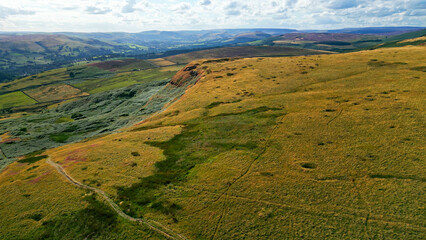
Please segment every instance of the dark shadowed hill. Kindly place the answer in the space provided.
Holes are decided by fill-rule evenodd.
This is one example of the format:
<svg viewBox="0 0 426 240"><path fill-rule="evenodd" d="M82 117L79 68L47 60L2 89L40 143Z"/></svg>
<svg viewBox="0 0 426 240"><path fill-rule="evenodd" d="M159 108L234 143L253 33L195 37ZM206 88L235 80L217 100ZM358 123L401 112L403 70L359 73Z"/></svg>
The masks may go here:
<svg viewBox="0 0 426 240"><path fill-rule="evenodd" d="M243 47L237 47L219 48L199 51L176 55L174 56L166 57L167 60L177 63L187 63L197 59L220 58L250 57L266 57L289 56L311 55L318 54L325 54L328 52L305 49L292 48L288 47L270 46L245 46Z"/></svg>

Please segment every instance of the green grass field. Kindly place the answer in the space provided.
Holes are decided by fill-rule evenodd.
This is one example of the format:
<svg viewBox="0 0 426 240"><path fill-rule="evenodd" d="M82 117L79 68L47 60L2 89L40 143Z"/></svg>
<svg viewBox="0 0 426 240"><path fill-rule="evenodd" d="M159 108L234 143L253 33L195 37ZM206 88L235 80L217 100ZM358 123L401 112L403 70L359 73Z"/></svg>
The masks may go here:
<svg viewBox="0 0 426 240"><path fill-rule="evenodd" d="M92 94L116 89L138 84L159 80L159 81L171 78L183 65L177 65L165 67L158 67L149 61L134 59L119 59L117 60L86 64L81 64L66 68L62 68L51 70L6 83L0 83L0 94L9 94L9 92L22 90L40 102L47 102L55 100L61 101L70 98L86 96L88 93ZM3 100L8 107L13 107L29 105L35 102L29 101L28 97L20 96L11 100ZM9 95L4 95L3 99L7 99ZM74 89L70 86L74 86L80 89ZM14 104L6 104L8 101Z"/></svg>
<svg viewBox="0 0 426 240"><path fill-rule="evenodd" d="M163 80L171 78L178 70L178 69L169 68L157 68L139 71L120 73L115 76L111 78L106 78L90 80L85 81L80 83L74 84L78 88L91 94L107 91L120 88L142 83L147 83L152 81Z"/></svg>
<svg viewBox="0 0 426 240"><path fill-rule="evenodd" d="M22 92L18 91L20 92L15 92L7 94L1 95L0 96L0 109L15 107L29 105L37 103L38 102L29 97Z"/></svg>

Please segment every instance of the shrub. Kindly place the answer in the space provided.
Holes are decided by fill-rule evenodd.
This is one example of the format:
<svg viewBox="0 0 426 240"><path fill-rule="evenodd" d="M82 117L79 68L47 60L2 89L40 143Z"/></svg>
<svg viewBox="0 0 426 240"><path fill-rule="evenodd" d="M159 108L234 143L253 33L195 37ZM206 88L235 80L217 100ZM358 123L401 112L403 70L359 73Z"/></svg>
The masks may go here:
<svg viewBox="0 0 426 240"><path fill-rule="evenodd" d="M70 135L62 133L60 134L53 134L49 136L52 141L60 143L65 143L68 139L70 136Z"/></svg>
<svg viewBox="0 0 426 240"><path fill-rule="evenodd" d="M301 165L303 168L312 169L316 168L318 166L314 163L313 163L307 162L309 163L302 163L302 165Z"/></svg>
<svg viewBox="0 0 426 240"><path fill-rule="evenodd" d="M74 119L67 117L62 117L58 118L55 122L55 123L59 123L72 122L74 121Z"/></svg>
<svg viewBox="0 0 426 240"><path fill-rule="evenodd" d="M139 156L141 155L137 152L131 152L131 155L137 157L135 156Z"/></svg>
<svg viewBox="0 0 426 240"><path fill-rule="evenodd" d="M48 157L47 155L41 155L43 156L30 157L20 160L17 161L20 163L29 163L31 164L39 161Z"/></svg>
<svg viewBox="0 0 426 240"><path fill-rule="evenodd" d="M73 113L71 116L72 119L77 120L85 118L85 116L83 114L79 113Z"/></svg>
<svg viewBox="0 0 426 240"><path fill-rule="evenodd" d="M29 218L35 220L36 221L40 221L43 217L41 214L37 213L38 214L33 214L29 216Z"/></svg>
<svg viewBox="0 0 426 240"><path fill-rule="evenodd" d="M224 104L224 102L213 102L206 107L208 109L209 109L213 108L222 104Z"/></svg>

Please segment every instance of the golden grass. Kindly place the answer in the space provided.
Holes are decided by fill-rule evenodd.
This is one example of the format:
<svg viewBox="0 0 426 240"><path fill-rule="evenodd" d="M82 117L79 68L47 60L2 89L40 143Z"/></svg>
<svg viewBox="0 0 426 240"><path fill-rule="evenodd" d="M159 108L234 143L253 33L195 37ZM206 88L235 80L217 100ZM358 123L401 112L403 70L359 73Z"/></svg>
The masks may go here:
<svg viewBox="0 0 426 240"><path fill-rule="evenodd" d="M426 73L415 69L425 65L426 47L403 47L344 54L302 57L241 59L221 62L202 62L195 70L203 73L203 77L180 98L165 110L125 131L49 150L48 154L78 180L102 189L115 197L117 186L128 186L139 181L138 177L144 177L154 173L153 163L166 159L161 149L148 145L145 141L167 141L184 131L181 127L196 119L220 118L230 113L236 119L247 120L243 112L263 106L282 110L257 113L252 119L275 119L275 123L265 129L266 134L260 137L256 131L250 136L236 130L228 140L257 138L262 144L257 150L231 149L210 157L190 170L185 181L160 188L160 198L180 206L174 219L159 212L148 212L146 216L158 220L192 239L412 239L425 239L424 196L426 173L424 160L425 84ZM66 189L72 187L45 165L38 167L39 175L49 171L49 184L41 181L35 186L23 180L27 175L24 164L14 163L0 174L0 190L7 198L1 200L2 212L8 216L27 211L14 202L20 199L17 188L26 189L42 190L44 195L24 203L32 207L50 201L52 195L72 192L71 201L78 199L78 191ZM23 218L6 222L3 232L10 226L14 229L27 222ZM66 202L61 194L59 202L63 209L79 208L72 202ZM195 151L203 152L204 142L199 142ZM219 138L223 132L211 125ZM63 184L60 189L52 188L53 184ZM22 232L32 228L24 225ZM61 210L52 207L53 214ZM136 152L141 156L133 156L131 152ZM50 207L40 206L44 210Z"/></svg>
<svg viewBox="0 0 426 240"><path fill-rule="evenodd" d="M82 197L86 191L77 188L70 184L64 179L53 169L42 160L34 164L18 163L16 162L8 166L0 175L0 206L0 213L1 217L0 232L3 239L28 239L32 237L31 232L36 230L41 227L42 222L47 221L58 215L81 209L85 207ZM42 218L38 221L31 218L35 214L40 214Z"/></svg>
<svg viewBox="0 0 426 240"><path fill-rule="evenodd" d="M64 100L78 97L87 96L90 94L83 92L80 90L67 84L57 84L53 85L43 86L38 88L25 91L26 94L35 99L39 102L47 102L51 101Z"/></svg>
<svg viewBox="0 0 426 240"><path fill-rule="evenodd" d="M153 164L164 159L160 149L144 144L144 141L166 141L181 131L181 127L177 126L166 127L140 132L126 132L108 135L103 137L64 146L47 151L46 154L50 155L54 161L62 165L67 172L77 180L85 184L102 189L113 196L116 194L116 187L121 186L129 186L134 183L138 182L138 178L151 175L154 169Z"/></svg>
<svg viewBox="0 0 426 240"><path fill-rule="evenodd" d="M397 43L402 43L415 42L417 41L426 40L426 36L422 36L422 37L415 38L403 40L404 41L400 41Z"/></svg>
<svg viewBox="0 0 426 240"><path fill-rule="evenodd" d="M413 69L425 63L426 47L407 47L337 55L266 59L243 59L230 62L201 64L211 71L174 104L165 111L144 122L140 126L180 124L204 115L214 116L219 114L241 112L261 106L284 108L286 115L278 120L265 151L242 178L231 187L225 195L218 199L226 190L230 181L241 175L251 161L249 153L231 151L220 155L192 169L189 182L165 193L165 198L183 207L177 227L185 229L189 235L210 238L298 238L305 236L312 238L372 238L377 237L415 239L424 234L423 206L422 193L425 186L424 143L423 128L425 107L424 103L425 73ZM214 102L224 102L207 111L207 106ZM169 112L180 112L170 117Z"/></svg>
<svg viewBox="0 0 426 240"><path fill-rule="evenodd" d="M28 115L28 113L26 112L20 112L16 113L7 114L0 116L0 121L14 119L22 117Z"/></svg>
<svg viewBox="0 0 426 240"><path fill-rule="evenodd" d="M186 65L175 65L171 66L161 67L160 70L161 72L174 71L178 71L184 67Z"/></svg>
<svg viewBox="0 0 426 240"><path fill-rule="evenodd" d="M160 67L164 67L169 66L177 64L173 62L165 59L163 58L158 58L156 59L151 59L147 61L149 61L156 65Z"/></svg>

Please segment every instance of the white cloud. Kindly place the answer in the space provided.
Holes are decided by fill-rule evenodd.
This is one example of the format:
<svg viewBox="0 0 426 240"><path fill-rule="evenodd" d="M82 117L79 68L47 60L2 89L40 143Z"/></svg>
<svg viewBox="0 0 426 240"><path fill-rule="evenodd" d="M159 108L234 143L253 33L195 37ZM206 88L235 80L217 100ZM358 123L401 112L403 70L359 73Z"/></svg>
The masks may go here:
<svg viewBox="0 0 426 240"><path fill-rule="evenodd" d="M137 10L134 7L136 3L136 0L127 0L127 2L125 6L123 7L121 12L124 13L131 13Z"/></svg>
<svg viewBox="0 0 426 240"><path fill-rule="evenodd" d="M426 9L426 1L424 0L408 0L407 3L408 6L413 9Z"/></svg>
<svg viewBox="0 0 426 240"><path fill-rule="evenodd" d="M328 5L329 8L334 9L344 9L357 7L361 2L362 1L356 0L332 0Z"/></svg>
<svg viewBox="0 0 426 240"><path fill-rule="evenodd" d="M189 12L187 11L191 9L191 5L187 3L183 2L181 3L180 3L172 7L171 10L178 13L184 13Z"/></svg>
<svg viewBox="0 0 426 240"><path fill-rule="evenodd" d="M0 18L5 18L11 15L34 15L35 13L35 11L19 9L14 9L7 7L0 6Z"/></svg>
<svg viewBox="0 0 426 240"><path fill-rule="evenodd" d="M137 32L156 29L161 30L205 29L220 28L251 28L264 27L309 29L401 25L426 25L426 2L422 0L282 0L140 0L37 0L26 0L12 1L0 0L0 31L120 31Z"/></svg>
<svg viewBox="0 0 426 240"><path fill-rule="evenodd" d="M236 16L241 15L241 12L238 10L227 10L226 13L228 16Z"/></svg>
<svg viewBox="0 0 426 240"><path fill-rule="evenodd" d="M100 8L93 6L89 6L86 8L86 12L90 14L104 14L108 13L112 11L112 9L108 8Z"/></svg>
<svg viewBox="0 0 426 240"><path fill-rule="evenodd" d="M199 0L199 5L206 6L207 6L211 4L211 1L209 0L201 0L200 2Z"/></svg>

